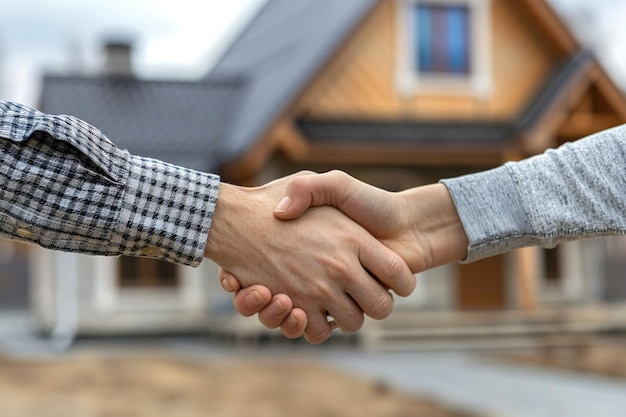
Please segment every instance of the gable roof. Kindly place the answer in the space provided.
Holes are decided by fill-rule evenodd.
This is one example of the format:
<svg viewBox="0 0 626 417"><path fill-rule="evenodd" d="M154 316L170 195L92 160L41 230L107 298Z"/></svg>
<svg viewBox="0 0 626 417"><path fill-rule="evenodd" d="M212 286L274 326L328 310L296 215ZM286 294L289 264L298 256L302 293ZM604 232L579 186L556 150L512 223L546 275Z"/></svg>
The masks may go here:
<svg viewBox="0 0 626 417"><path fill-rule="evenodd" d="M44 112L71 114L99 128L119 147L137 155L156 158L175 164L203 171L216 172L221 162L218 151L227 132L231 117L235 112L243 85L239 79L194 82L146 81L131 78L107 77L45 76L43 84L40 106Z"/></svg>
<svg viewBox="0 0 626 417"><path fill-rule="evenodd" d="M239 103L240 111L229 133L229 138L223 150L225 160L237 158L247 151L265 132L296 94L300 92L339 45L375 4L377 0L269 0L225 53L208 76L208 81L217 80L223 77L238 76L246 80L246 90Z"/></svg>
<svg viewBox="0 0 626 417"><path fill-rule="evenodd" d="M222 150L224 161L235 161L252 149L298 94L302 92L354 29L381 0L269 0L220 59L207 78L211 80L223 77L237 76L245 79L247 88L240 101L240 112L229 133L229 137ZM541 110L547 108L554 97L548 94L561 87L557 81L568 75L565 67L560 67L546 83L551 89L542 89L517 121L490 125L486 123L468 123L442 127L434 123L425 123L421 129L451 139L455 132L467 133L468 128L476 132L476 137L490 137L491 141L504 137L514 129L521 130L530 123L539 119ZM573 54L581 47L558 15L545 0L520 0L521 4L533 15L548 37L566 53ZM322 130L327 132L329 126L314 126L310 123L303 122L298 125L307 137L317 137ZM419 123L413 122L409 128L395 126L395 134L402 136L411 131L415 134ZM578 55L578 61L569 62L570 69L581 60L591 59L588 55ZM357 126L357 130L364 131L369 127ZM344 122L339 128L345 131L346 126Z"/></svg>

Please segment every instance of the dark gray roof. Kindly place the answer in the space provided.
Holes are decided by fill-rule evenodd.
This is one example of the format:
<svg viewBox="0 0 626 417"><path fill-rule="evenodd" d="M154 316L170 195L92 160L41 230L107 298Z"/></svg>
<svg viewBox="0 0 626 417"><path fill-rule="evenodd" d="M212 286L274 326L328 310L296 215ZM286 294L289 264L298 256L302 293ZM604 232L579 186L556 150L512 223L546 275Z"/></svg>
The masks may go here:
<svg viewBox="0 0 626 417"><path fill-rule="evenodd" d="M69 114L80 118L102 130L117 146L138 155L156 158L175 164L199 170L215 172L221 164L218 151L226 135L231 118L236 112L238 99L243 86L241 81L236 79L193 82L145 81L130 78L45 76L43 84L41 102L42 111L55 114Z"/></svg>
<svg viewBox="0 0 626 417"><path fill-rule="evenodd" d="M515 129L522 130L532 126L538 119L546 114L546 112L560 92L564 90L572 81L580 71L595 60L593 53L589 50L581 49L580 51L568 59L564 59L560 64L556 66L546 79L544 83L540 86L524 111L518 118Z"/></svg>
<svg viewBox="0 0 626 417"><path fill-rule="evenodd" d="M420 121L392 121L322 120L304 120L298 121L298 126L306 138L313 143L332 143L353 144L374 143L382 145L406 144L419 145L431 145L445 147L449 145L467 144L478 145L491 145L499 143L510 137L514 126L510 123L500 123L445 121L428 122Z"/></svg>
<svg viewBox="0 0 626 417"><path fill-rule="evenodd" d="M235 159L245 153L300 91L362 18L378 0L269 0L225 53L209 75L209 80L236 75L244 78L246 82L246 91L240 102L240 112L229 133L228 141L223 150L225 159Z"/></svg>

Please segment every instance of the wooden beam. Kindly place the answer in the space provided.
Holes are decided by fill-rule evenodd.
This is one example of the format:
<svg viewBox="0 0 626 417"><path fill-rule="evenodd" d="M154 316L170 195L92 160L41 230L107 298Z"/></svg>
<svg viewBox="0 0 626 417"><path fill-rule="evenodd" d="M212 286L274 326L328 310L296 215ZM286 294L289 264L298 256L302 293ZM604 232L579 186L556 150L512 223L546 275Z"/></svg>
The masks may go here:
<svg viewBox="0 0 626 417"><path fill-rule="evenodd" d="M308 163L361 164L384 165L421 165L425 166L458 165L463 166L486 167L499 165L504 159L504 149L495 146L489 149L481 148L469 148L453 147L445 149L438 147L411 146L393 147L377 145L364 145L360 144L344 145L336 145L312 145L308 153L295 156L293 160L297 162Z"/></svg>
<svg viewBox="0 0 626 417"><path fill-rule="evenodd" d="M626 123L626 97L619 87L616 86L612 80L606 73L600 65L595 65L591 73L594 84L597 86L598 90L612 107L621 119L621 123Z"/></svg>
<svg viewBox="0 0 626 417"><path fill-rule="evenodd" d="M556 43L568 53L575 53L580 47L579 43L552 7L549 5L547 0L523 0L531 14L546 28L547 33L553 38Z"/></svg>
<svg viewBox="0 0 626 417"><path fill-rule="evenodd" d="M617 126L623 123L623 120L618 116L613 114L577 113L570 116L567 120L561 127L558 132L558 136L569 138L581 138L597 132Z"/></svg>

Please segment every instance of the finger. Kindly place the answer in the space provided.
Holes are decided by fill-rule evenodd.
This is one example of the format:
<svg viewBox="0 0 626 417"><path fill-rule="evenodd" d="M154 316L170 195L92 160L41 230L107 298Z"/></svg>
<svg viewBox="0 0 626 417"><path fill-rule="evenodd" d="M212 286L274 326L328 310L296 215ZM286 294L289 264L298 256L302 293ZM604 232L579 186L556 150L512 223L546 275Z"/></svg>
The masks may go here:
<svg viewBox="0 0 626 417"><path fill-rule="evenodd" d="M344 332L349 333L356 332L362 327L364 320L363 311L351 297L344 293L341 297L332 297L333 302L328 305L328 313L332 318L338 328ZM361 280L368 282L373 280L368 277ZM386 293L379 284L375 284L379 286L382 292ZM365 270L362 274L366 275ZM333 326L332 321L331 323L331 329Z"/></svg>
<svg viewBox="0 0 626 417"><path fill-rule="evenodd" d="M359 259L364 268L365 268L384 285L392 290L397 294L401 296L407 296L411 294L415 288L416 284L416 279L409 267L401 257L378 241L367 236L367 242L359 247ZM354 291L358 291L358 288L353 288ZM355 296L350 292L351 295Z"/></svg>
<svg viewBox="0 0 626 417"><path fill-rule="evenodd" d="M304 333L305 329L307 325L307 315L303 310L298 308L294 308L283 322L280 327L283 334L287 337L293 339L301 337Z"/></svg>
<svg viewBox="0 0 626 417"><path fill-rule="evenodd" d="M369 275L363 278L358 282L349 284L346 289L347 293L352 297L354 301L362 310L369 317L379 320L388 317L393 311L394 303L392 295L377 281L375 277ZM342 328L341 323L338 323Z"/></svg>
<svg viewBox="0 0 626 417"><path fill-rule="evenodd" d="M327 320L326 313L319 311L314 314L308 313L306 314L308 321L304 333L304 337L310 344L319 344L327 340L332 334L332 328L330 324Z"/></svg>
<svg viewBox="0 0 626 417"><path fill-rule="evenodd" d="M340 208L341 202L354 193L360 183L345 173L336 170L323 174L298 176L291 179L288 184L285 193L285 197L279 202L274 211L275 216L284 220L300 217L310 206L331 205Z"/></svg>
<svg viewBox="0 0 626 417"><path fill-rule="evenodd" d="M253 315L259 312L268 305L272 298L270 290L263 286L259 285L254 285L238 291L234 296L233 303L236 310L240 315L248 317Z"/></svg>
<svg viewBox="0 0 626 417"><path fill-rule="evenodd" d="M266 327L272 329L279 327L288 316L292 309L293 305L291 298L283 294L277 294L272 299L268 305L264 309L259 312L259 321Z"/></svg>
<svg viewBox="0 0 626 417"><path fill-rule="evenodd" d="M237 278L234 275L220 267L218 271L219 279L221 285L224 290L228 292L235 292L241 289L241 285Z"/></svg>

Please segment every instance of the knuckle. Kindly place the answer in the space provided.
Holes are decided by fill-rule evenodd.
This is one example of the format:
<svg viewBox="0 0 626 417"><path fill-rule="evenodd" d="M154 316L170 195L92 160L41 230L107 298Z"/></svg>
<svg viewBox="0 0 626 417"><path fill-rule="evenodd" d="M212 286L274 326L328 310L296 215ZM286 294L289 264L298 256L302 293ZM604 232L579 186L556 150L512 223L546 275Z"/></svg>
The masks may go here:
<svg viewBox="0 0 626 417"><path fill-rule="evenodd" d="M237 293L233 299L233 304L237 313L245 317L248 317L253 315L257 312L251 309L250 309L246 302L245 295L244 293Z"/></svg>
<svg viewBox="0 0 626 417"><path fill-rule="evenodd" d="M389 316L392 312L394 307L394 303L393 298L389 293L385 292L385 293L377 297L371 305L367 312L369 316L375 319L383 319Z"/></svg>
<svg viewBox="0 0 626 417"><path fill-rule="evenodd" d="M276 328L280 326L281 322L280 318L275 315L271 315L266 312L263 311L259 313L259 321L267 328L272 329Z"/></svg>
<svg viewBox="0 0 626 417"><path fill-rule="evenodd" d="M362 328L364 322L364 318L363 314L353 314L349 321L346 323L337 323L342 331L348 333L356 332Z"/></svg>
<svg viewBox="0 0 626 417"><path fill-rule="evenodd" d="M320 326L320 329L307 329L305 332L305 337L308 342L312 344L318 344L322 343L328 339L332 334L331 330L329 326Z"/></svg>
<svg viewBox="0 0 626 417"><path fill-rule="evenodd" d="M329 170L328 175L334 179L341 179L348 175L344 172L344 171L336 169L334 169L330 171Z"/></svg>
<svg viewBox="0 0 626 417"><path fill-rule="evenodd" d="M399 281L402 277L404 269L400 261L397 256L393 256L388 259L386 266L386 272L387 276L391 282L395 282Z"/></svg>
<svg viewBox="0 0 626 417"><path fill-rule="evenodd" d="M331 286L330 282L320 279L310 284L310 289L308 292L309 296L308 297L310 301L315 301L321 303L325 302L324 301L332 298L335 292Z"/></svg>
<svg viewBox="0 0 626 417"><path fill-rule="evenodd" d="M402 260L395 256L389 258L385 268L386 277L383 281L387 283L390 288L394 290L397 294L405 296L410 294L414 286L415 279L414 275L407 271Z"/></svg>
<svg viewBox="0 0 626 417"><path fill-rule="evenodd" d="M343 280L350 275L351 269L348 263L342 259L336 258L332 258L327 260L326 261L325 270L329 277L334 280Z"/></svg>

